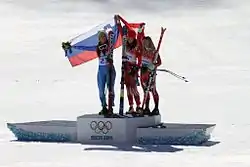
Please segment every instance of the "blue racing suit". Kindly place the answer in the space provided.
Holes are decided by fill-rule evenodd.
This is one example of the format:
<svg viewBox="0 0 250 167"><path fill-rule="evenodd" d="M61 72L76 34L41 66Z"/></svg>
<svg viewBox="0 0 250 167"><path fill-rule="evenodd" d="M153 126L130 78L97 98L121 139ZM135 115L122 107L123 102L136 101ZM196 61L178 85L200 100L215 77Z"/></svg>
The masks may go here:
<svg viewBox="0 0 250 167"><path fill-rule="evenodd" d="M107 88L108 90L111 85L111 93L112 91L113 95L112 103L114 107L114 98L115 96L114 89L116 74L116 73L113 63L110 67L110 65L107 59L107 55L106 55L102 52L100 52L99 59L99 64L97 78L98 85L99 91L99 96L102 106L105 107L107 106L106 99L106 85L107 83ZM109 83L109 68L111 68L111 83Z"/></svg>

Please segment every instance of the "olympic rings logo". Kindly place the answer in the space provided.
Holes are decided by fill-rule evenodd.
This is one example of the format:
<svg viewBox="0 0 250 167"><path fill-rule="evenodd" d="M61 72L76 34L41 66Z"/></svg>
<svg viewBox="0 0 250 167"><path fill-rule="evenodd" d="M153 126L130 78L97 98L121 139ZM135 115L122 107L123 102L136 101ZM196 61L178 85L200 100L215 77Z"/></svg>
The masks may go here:
<svg viewBox="0 0 250 167"><path fill-rule="evenodd" d="M105 121L107 122L102 121L96 122L98 121L92 121L90 124L90 128L94 131L96 132L94 133L101 134L99 133L107 134L109 131L110 130L112 129L112 123L109 121Z"/></svg>

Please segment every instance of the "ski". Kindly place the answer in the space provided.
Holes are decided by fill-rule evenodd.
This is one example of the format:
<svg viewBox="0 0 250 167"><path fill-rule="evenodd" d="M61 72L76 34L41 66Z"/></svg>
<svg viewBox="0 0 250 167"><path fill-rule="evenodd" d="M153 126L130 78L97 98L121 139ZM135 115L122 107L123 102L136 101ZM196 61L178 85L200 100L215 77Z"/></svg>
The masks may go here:
<svg viewBox="0 0 250 167"><path fill-rule="evenodd" d="M184 82L189 82L186 78L186 77L181 76L169 70L165 69L157 69L157 71L167 72L168 73L174 76L179 79L186 81Z"/></svg>
<svg viewBox="0 0 250 167"><path fill-rule="evenodd" d="M108 97L108 111L112 113L113 113L112 107L113 105L113 100L114 96L112 90L113 89L112 86L113 85L112 80L113 63L113 55L114 43L113 45L114 38L114 34L112 30L108 32L109 46L108 58L109 64L109 76L108 80L109 84Z"/></svg>
<svg viewBox="0 0 250 167"><path fill-rule="evenodd" d="M162 123L152 126L152 128L167 128L166 125L163 124L165 123Z"/></svg>
<svg viewBox="0 0 250 167"><path fill-rule="evenodd" d="M122 43L122 59L121 74L121 78L120 85L121 83L120 92L120 102L119 111L119 115L123 115L124 113L124 83L125 85L124 80L124 69L125 71L124 67L125 69L124 65L125 67L126 57L125 52L126 46L127 36L126 38L127 34L127 30L126 26L123 26L122 29L122 34L123 38Z"/></svg>
<svg viewBox="0 0 250 167"><path fill-rule="evenodd" d="M144 94L143 105L142 103L142 108L143 110L146 102L147 96L148 98L150 88L154 78L156 74L156 69L154 69L154 70L150 72L149 78L146 89ZM158 42L158 44L155 55L153 61L153 63L154 65L157 60L160 47L163 37L164 33L166 29L166 28L161 27L161 31L160 38Z"/></svg>

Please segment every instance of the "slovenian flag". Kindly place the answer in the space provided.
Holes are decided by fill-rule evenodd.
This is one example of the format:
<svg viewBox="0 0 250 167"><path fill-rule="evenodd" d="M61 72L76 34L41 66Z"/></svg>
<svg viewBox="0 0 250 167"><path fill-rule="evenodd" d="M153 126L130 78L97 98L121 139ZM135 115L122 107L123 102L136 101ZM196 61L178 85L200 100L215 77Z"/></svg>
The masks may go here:
<svg viewBox="0 0 250 167"><path fill-rule="evenodd" d="M87 62L96 58L97 58L96 47L97 49L98 39L98 32L104 30L107 34L111 29L114 33L114 42L113 40L114 46L114 50L122 45L122 37L117 24L114 18L112 18L112 19L93 28L87 32L78 36L74 38L69 41L71 48L65 50L65 55L68 59L72 67L74 67ZM137 28L142 24L140 23L129 23L119 16L120 17L122 22L129 28Z"/></svg>

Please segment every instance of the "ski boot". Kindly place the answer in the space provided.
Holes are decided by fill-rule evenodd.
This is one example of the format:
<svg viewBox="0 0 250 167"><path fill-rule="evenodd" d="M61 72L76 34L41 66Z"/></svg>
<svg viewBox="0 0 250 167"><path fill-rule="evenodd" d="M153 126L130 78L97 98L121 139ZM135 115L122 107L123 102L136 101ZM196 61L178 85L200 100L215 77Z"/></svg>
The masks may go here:
<svg viewBox="0 0 250 167"><path fill-rule="evenodd" d="M103 106L102 110L99 112L99 115L107 115L108 113L108 108L107 110L106 106Z"/></svg>
<svg viewBox="0 0 250 167"><path fill-rule="evenodd" d="M113 108L109 109L107 109L107 113L103 115L105 116L103 117L110 118L118 118L118 116L117 115L113 113Z"/></svg>
<svg viewBox="0 0 250 167"><path fill-rule="evenodd" d="M144 115L143 109L141 107L137 106L136 109L137 116L139 116L143 117Z"/></svg>
<svg viewBox="0 0 250 167"><path fill-rule="evenodd" d="M132 115L133 117L137 115L136 111L134 110L133 106L130 106L129 109L125 114L128 115Z"/></svg>
<svg viewBox="0 0 250 167"><path fill-rule="evenodd" d="M146 107L143 111L143 115L147 115L150 116L152 115L149 108L150 107Z"/></svg>
<svg viewBox="0 0 250 167"><path fill-rule="evenodd" d="M151 116L160 115L159 110L156 106L151 113Z"/></svg>

